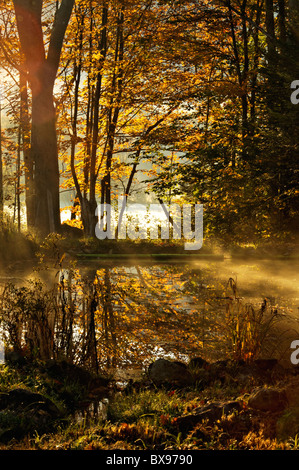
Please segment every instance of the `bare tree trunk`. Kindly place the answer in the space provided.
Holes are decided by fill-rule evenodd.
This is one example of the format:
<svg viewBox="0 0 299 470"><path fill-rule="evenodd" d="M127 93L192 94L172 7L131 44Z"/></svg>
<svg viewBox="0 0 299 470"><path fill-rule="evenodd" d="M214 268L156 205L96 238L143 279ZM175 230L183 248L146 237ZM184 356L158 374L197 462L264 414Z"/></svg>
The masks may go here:
<svg viewBox="0 0 299 470"><path fill-rule="evenodd" d="M135 157L128 180L125 190L125 196L127 199L130 194L131 188L139 163L142 146L145 140L153 130L157 128L178 106L176 103L168 112L145 130L136 150ZM119 228L121 226L123 217L123 212L119 213L119 218L115 233L115 237L118 238Z"/></svg>
<svg viewBox="0 0 299 470"><path fill-rule="evenodd" d="M246 12L247 0L242 0L241 11L242 35L243 63L241 67L241 59L238 46L236 34L236 28L233 17L233 11L230 0L228 2L229 19L230 23L232 41L239 84L242 91L241 99L242 115L242 140L243 144L242 155L245 160L247 157L247 150L248 144L247 140L248 132L248 98L247 81L249 70L248 38L247 27L247 17ZM235 163L235 157L233 157L234 165Z"/></svg>
<svg viewBox="0 0 299 470"><path fill-rule="evenodd" d="M299 35L298 31L299 15L299 4L298 0L289 0L289 22L291 30L294 36L298 41Z"/></svg>
<svg viewBox="0 0 299 470"><path fill-rule="evenodd" d="M104 192L104 202L111 205L111 168L113 155L116 130L120 109L120 105L123 89L123 67L124 45L123 29L124 17L123 9L121 10L118 17L117 28L117 33L115 53L115 70L112 85L112 95L109 113L107 157L106 155L106 173L103 180L102 185Z"/></svg>
<svg viewBox="0 0 299 470"><path fill-rule="evenodd" d="M248 72L249 72L249 65L248 42L247 23L246 16L246 12L247 0L243 0L241 9L242 15L242 35L243 43L244 63L242 75L242 85L247 84ZM247 85L245 89L242 96L242 120L243 134L246 134L247 134L248 130L248 106ZM243 135L243 143L245 139Z"/></svg>
<svg viewBox="0 0 299 470"><path fill-rule="evenodd" d="M108 8L104 2L102 14L101 36L100 40L99 49L101 53L101 58L97 75L93 104L93 109L92 140L91 147L90 168L89 195L88 212L89 210L88 219L86 230L89 236L93 237L95 234L95 229L97 222L97 218L95 214L97 205L96 200L96 186L97 176L96 167L98 143L99 125L99 115L100 101L102 90L102 70L107 52L107 32Z"/></svg>
<svg viewBox="0 0 299 470"><path fill-rule="evenodd" d="M18 131L18 136L17 157L16 171L15 186L15 197L16 205L15 205L17 212L17 222L18 230L20 233L21 229L21 212L20 191L20 187L21 165L21 136L22 132L21 125L21 111L20 114L20 121Z"/></svg>
<svg viewBox="0 0 299 470"><path fill-rule="evenodd" d="M256 11L255 28L253 35L254 51L253 64L253 68L251 82L250 110L250 122L251 126L250 129L251 135L253 135L255 126L256 114L256 94L257 84L258 68L260 56L259 37L259 28L260 24L263 1L259 2L258 0L256 7Z"/></svg>
<svg viewBox="0 0 299 470"><path fill-rule="evenodd" d="M88 80L88 101L86 123L86 140L87 144L86 151L86 157L84 163L84 186L82 191L76 173L74 160L75 150L73 142L71 156L71 169L74 182L81 208L81 215L85 234L92 237L95 236L95 229L97 222L97 218L95 214L97 205L96 200L96 184L97 178L96 165L98 144L99 124L99 112L100 100L102 89L102 69L105 59L107 51L107 31L108 9L104 1L102 12L101 34L99 42L99 50L101 53L101 59L98 66L95 89ZM75 90L76 105L75 108L77 114L78 91ZM91 16L90 27L90 35L92 34L93 24L93 20ZM92 40L90 40L90 50L92 50ZM75 143L75 133L73 130L73 138ZM76 116L75 114L73 127L75 125ZM92 16L92 7L90 7L90 12ZM88 196L88 188L89 190L89 199Z"/></svg>

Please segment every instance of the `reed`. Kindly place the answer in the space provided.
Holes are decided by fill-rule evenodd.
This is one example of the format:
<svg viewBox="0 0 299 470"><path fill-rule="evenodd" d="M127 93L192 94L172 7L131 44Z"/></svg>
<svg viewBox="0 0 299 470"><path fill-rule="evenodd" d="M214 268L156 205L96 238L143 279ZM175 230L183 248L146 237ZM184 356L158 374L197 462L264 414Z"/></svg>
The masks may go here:
<svg viewBox="0 0 299 470"><path fill-rule="evenodd" d="M225 308L225 330L229 346L232 356L235 360L241 360L250 361L258 358L262 351L265 347L265 343L273 339L273 332L278 323L282 320L282 316L278 312L277 308L266 299L265 298L259 306L248 303L244 303L243 299L239 297L237 285L235 279L229 278L227 286L231 295L227 295L227 300Z"/></svg>

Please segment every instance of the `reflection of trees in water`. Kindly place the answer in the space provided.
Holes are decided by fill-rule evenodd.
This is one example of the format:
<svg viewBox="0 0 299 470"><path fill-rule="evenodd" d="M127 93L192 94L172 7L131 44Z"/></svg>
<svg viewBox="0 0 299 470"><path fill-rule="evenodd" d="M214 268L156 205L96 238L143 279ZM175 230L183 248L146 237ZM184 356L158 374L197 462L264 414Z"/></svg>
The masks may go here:
<svg viewBox="0 0 299 470"><path fill-rule="evenodd" d="M139 366L149 361L157 354L170 355L178 358L184 355L199 355L216 357L222 354L221 348L225 342L225 330L224 325L226 297L225 285L215 284L215 280L209 273L184 266L155 266L147 267L136 266L132 267L110 267L81 271L74 269L62 272L59 280L52 289L47 289L41 282L29 283L26 287L18 288L13 285L6 285L1 298L0 315L7 342L17 351L34 358L45 359L66 359L77 364L83 365L97 371L107 368Z"/></svg>
<svg viewBox="0 0 299 470"><path fill-rule="evenodd" d="M117 349L114 315L111 292L110 270L107 268L100 273L96 270L90 271L84 279L79 276L77 271L75 280L69 274L66 285L62 281L59 286L63 320L58 331L63 340L58 347L58 351L65 351L67 359L74 360L74 352L77 351L77 362L84 364L97 371L99 370L99 364L105 364L107 368L116 365ZM74 347L74 338L76 338L76 347ZM68 317L68 324L64 319ZM68 311L68 315L64 314Z"/></svg>

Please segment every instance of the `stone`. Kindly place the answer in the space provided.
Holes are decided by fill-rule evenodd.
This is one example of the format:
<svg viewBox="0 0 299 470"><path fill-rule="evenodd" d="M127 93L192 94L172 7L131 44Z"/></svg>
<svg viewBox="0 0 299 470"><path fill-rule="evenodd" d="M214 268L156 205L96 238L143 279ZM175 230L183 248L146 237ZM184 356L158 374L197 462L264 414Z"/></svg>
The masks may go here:
<svg viewBox="0 0 299 470"><path fill-rule="evenodd" d="M278 364L278 360L276 359L255 359L253 365L260 371L270 371Z"/></svg>
<svg viewBox="0 0 299 470"><path fill-rule="evenodd" d="M187 368L186 365L177 361L170 361L162 358L157 360L150 365L148 369L148 375L150 380L156 385L169 385L181 387L188 386L193 384L194 380L191 373Z"/></svg>
<svg viewBox="0 0 299 470"><path fill-rule="evenodd" d="M286 408L288 403L286 391L273 387L266 388L264 387L251 394L248 400L248 406L253 409L266 412L268 411L273 412L280 411Z"/></svg>
<svg viewBox="0 0 299 470"><path fill-rule="evenodd" d="M14 350L10 350L12 351L5 351L5 361L6 361L12 364L21 366L25 365L27 361L25 357L19 352Z"/></svg>
<svg viewBox="0 0 299 470"><path fill-rule="evenodd" d="M95 376L89 371L80 366L76 365L64 360L60 361L48 360L45 366L45 370L47 374L57 380L75 383L82 387L88 389L92 388L96 388L100 386L107 386L109 382L105 377Z"/></svg>
<svg viewBox="0 0 299 470"><path fill-rule="evenodd" d="M6 443L13 439L20 439L26 435L30 434L36 431L40 433L51 431L55 423L61 419L63 415L54 403L49 399L38 393L35 393L25 389L17 388L5 393L0 393L0 442Z"/></svg>
<svg viewBox="0 0 299 470"><path fill-rule="evenodd" d="M299 432L299 407L291 407L286 410L278 419L276 423L276 434L278 439L286 440L287 439L294 438Z"/></svg>
<svg viewBox="0 0 299 470"><path fill-rule="evenodd" d="M35 393L23 388L17 388L5 393L0 393L0 410L7 409L11 409L13 410L20 409L21 411L33 409L36 410L41 410L47 413L53 417L58 417L60 414L60 412L56 405L49 399L38 393Z"/></svg>
<svg viewBox="0 0 299 470"><path fill-rule="evenodd" d="M204 368L210 364L204 359L200 357L195 357L191 359L188 365L188 368L192 370L195 369L200 369Z"/></svg>
<svg viewBox="0 0 299 470"><path fill-rule="evenodd" d="M71 226L65 222L61 224L60 233L68 237L72 237L81 238L83 235L83 230L76 227Z"/></svg>
<svg viewBox="0 0 299 470"><path fill-rule="evenodd" d="M242 406L241 402L237 401L231 401L229 402L214 402L197 408L190 414L180 417L176 419L176 424L178 428L181 432L187 432L192 429L197 425L207 420L210 424L220 419L224 416L227 416L234 412L239 412L242 410Z"/></svg>
<svg viewBox="0 0 299 470"><path fill-rule="evenodd" d="M291 377L291 379L289 379L284 387L284 391L285 391L289 407L294 407L299 409L299 392L298 394L299 388L299 376L294 376L296 377Z"/></svg>

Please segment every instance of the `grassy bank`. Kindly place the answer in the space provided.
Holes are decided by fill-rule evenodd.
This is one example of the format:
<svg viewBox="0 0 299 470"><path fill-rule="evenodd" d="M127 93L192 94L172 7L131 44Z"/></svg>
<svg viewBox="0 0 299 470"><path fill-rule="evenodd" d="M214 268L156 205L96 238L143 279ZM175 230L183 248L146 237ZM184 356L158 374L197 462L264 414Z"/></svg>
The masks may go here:
<svg viewBox="0 0 299 470"><path fill-rule="evenodd" d="M171 387L159 387L151 386L147 383L131 384L122 390L116 389L114 384L109 392L109 404L105 416L99 414L95 416L87 412L86 404L95 399L95 392L67 375L63 381L60 375L50 375L46 366L40 363L23 366L9 365L1 366L0 383L1 395L11 390L23 388L45 396L53 401L60 411L61 415L49 421L44 429L36 427L34 419L28 422L25 411L13 414L0 410L0 449L79 450L109 450L113 449L140 450L146 449L153 450L257 450L298 449L296 431L299 427L299 420L293 414L292 431L282 437L277 434L278 424L286 416L290 416L289 410L283 411L261 411L248 408L248 397L258 387L270 388L293 379L294 373L280 371L263 378L259 376L250 376L246 380L230 376L224 382L218 377L207 387L200 380L191 386L179 389ZM198 408L210 403L231 401L238 400L242 405L240 410L213 421L204 420L186 431L180 430L177 425L179 417L188 415ZM22 436L3 439L4 429L14 430L21 427L24 431Z"/></svg>

